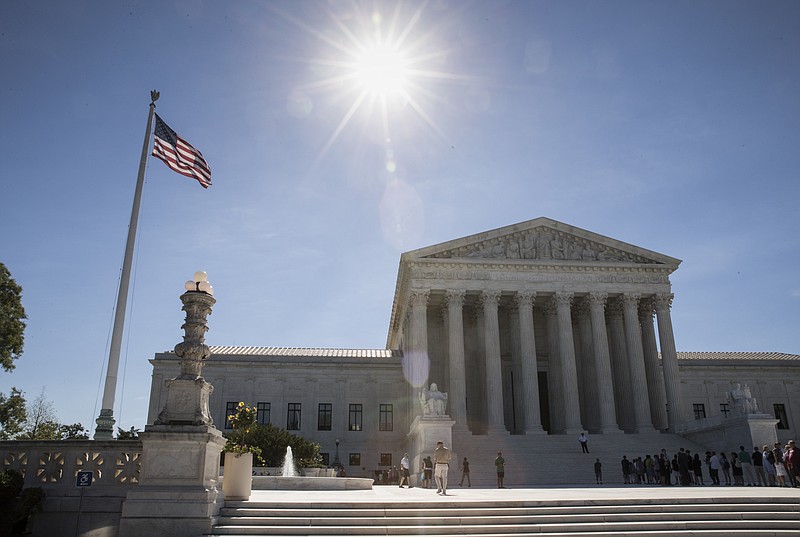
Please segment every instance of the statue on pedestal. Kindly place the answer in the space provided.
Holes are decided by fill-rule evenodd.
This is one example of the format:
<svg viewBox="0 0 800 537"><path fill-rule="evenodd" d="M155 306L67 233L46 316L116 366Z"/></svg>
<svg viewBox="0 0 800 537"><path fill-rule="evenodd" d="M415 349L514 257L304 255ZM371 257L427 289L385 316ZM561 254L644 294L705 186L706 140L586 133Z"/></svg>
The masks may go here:
<svg viewBox="0 0 800 537"><path fill-rule="evenodd" d="M439 391L436 383L432 383L429 390L424 389L419 393L419 398L423 413L423 416L442 416L446 415L446 406L448 395L446 392Z"/></svg>
<svg viewBox="0 0 800 537"><path fill-rule="evenodd" d="M760 412L759 411L757 400L752 396L751 389L745 384L743 388L740 383L735 382L732 389L726 394L727 399L732 406L732 410L737 413L746 415Z"/></svg>

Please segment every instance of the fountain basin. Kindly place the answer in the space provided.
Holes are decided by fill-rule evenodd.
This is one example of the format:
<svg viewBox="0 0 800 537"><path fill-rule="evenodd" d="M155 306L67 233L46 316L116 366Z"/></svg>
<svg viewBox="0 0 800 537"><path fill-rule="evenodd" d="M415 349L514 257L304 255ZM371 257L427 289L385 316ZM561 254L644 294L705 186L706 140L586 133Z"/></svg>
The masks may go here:
<svg viewBox="0 0 800 537"><path fill-rule="evenodd" d="M252 490L371 490L374 480L370 478L330 477L296 477L274 476L252 476Z"/></svg>

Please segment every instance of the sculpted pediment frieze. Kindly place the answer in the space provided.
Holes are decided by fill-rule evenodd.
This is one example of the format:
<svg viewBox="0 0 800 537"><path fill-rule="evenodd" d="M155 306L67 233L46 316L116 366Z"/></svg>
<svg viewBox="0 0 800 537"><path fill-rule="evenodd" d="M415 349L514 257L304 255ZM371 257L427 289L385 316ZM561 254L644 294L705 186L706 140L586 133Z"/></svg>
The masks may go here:
<svg viewBox="0 0 800 537"><path fill-rule="evenodd" d="M490 259L560 261L615 262L661 264L658 260L650 259L629 251L603 244L593 240L548 227L539 228L516 232L512 234L491 238L432 253L423 257L438 259Z"/></svg>

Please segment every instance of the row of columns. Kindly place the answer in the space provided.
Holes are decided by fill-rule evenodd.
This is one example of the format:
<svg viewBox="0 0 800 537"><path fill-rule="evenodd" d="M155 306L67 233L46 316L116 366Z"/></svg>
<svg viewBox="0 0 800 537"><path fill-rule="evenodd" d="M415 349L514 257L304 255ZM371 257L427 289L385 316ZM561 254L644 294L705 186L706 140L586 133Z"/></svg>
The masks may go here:
<svg viewBox="0 0 800 537"><path fill-rule="evenodd" d="M609 301L607 293L592 292L582 300L575 300L574 293L556 292L541 303L546 322L549 363L548 388L552 396L550 412L551 430L568 433L581 432L585 423L600 433L619 433L621 425L638 433L674 427L680 422L680 385L670 310L672 294L661 294L643 298L638 294L623 294L620 301ZM486 400L486 430L489 435L508 433L504 420L499 313L501 290L486 290L480 293L479 302L483 315L482 353ZM537 354L533 312L537 302L537 293L531 290L515 291L514 300L519 354L525 434L543 434L539 396ZM445 313L448 365L449 414L457 429L467 430L465 340L463 316L466 290L445 289ZM410 332L405 353L404 372L413 385L421 386L427 380L430 366L428 362L427 307L431 290L412 290L410 298ZM655 310L663 367L663 384L661 378L653 316ZM573 333L573 314L578 334Z"/></svg>

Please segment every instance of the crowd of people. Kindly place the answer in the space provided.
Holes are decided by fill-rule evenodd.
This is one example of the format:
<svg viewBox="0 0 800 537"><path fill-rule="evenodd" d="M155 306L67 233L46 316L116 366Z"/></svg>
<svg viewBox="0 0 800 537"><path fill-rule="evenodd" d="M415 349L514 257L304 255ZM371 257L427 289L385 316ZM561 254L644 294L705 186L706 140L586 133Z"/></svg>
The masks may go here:
<svg viewBox="0 0 800 537"><path fill-rule="evenodd" d="M800 487L800 449L796 448L794 440L789 440L785 447L778 441L772 446L765 445L761 448L754 446L752 452L739 445L739 451L723 452L707 451L702 455L683 448L670 456L664 448L658 454L639 456L629 460L626 455L620 460L624 484L647 484L667 486L674 485L688 486L692 485L761 486ZM597 458L594 465L597 484L602 484L602 462Z"/></svg>

